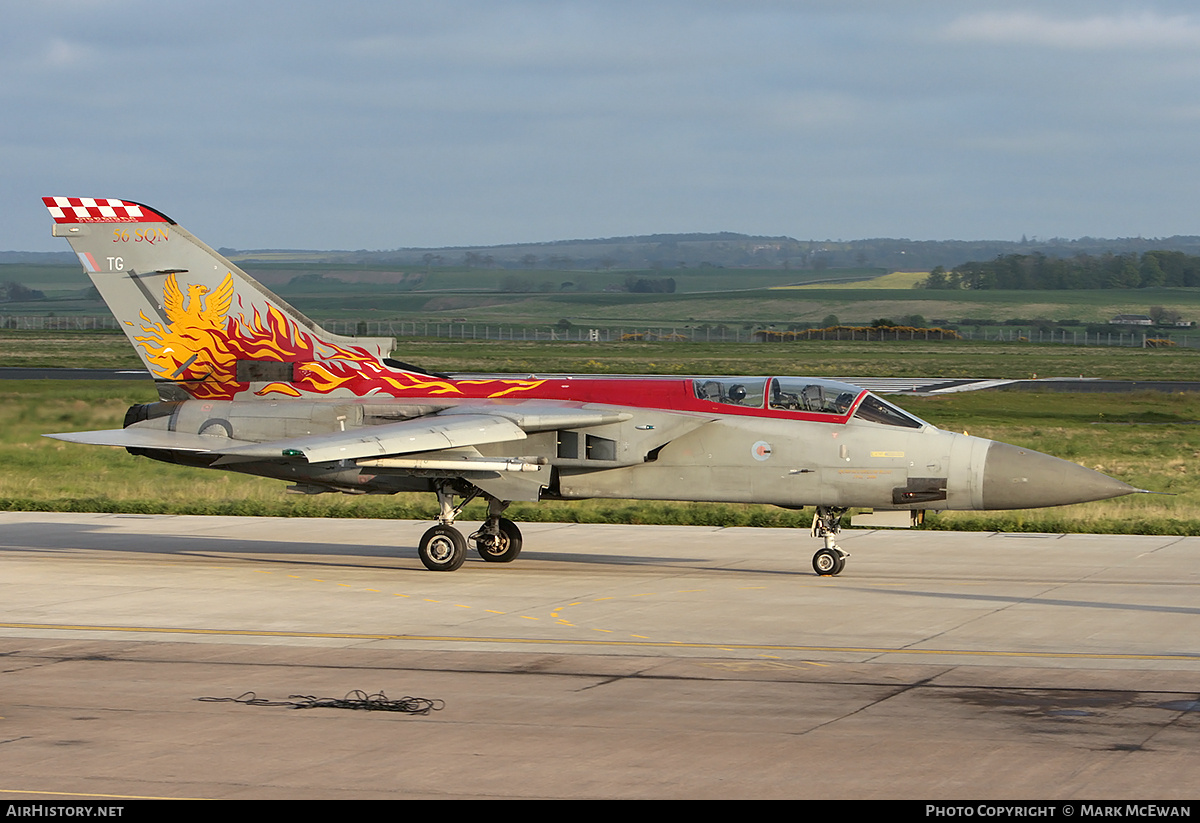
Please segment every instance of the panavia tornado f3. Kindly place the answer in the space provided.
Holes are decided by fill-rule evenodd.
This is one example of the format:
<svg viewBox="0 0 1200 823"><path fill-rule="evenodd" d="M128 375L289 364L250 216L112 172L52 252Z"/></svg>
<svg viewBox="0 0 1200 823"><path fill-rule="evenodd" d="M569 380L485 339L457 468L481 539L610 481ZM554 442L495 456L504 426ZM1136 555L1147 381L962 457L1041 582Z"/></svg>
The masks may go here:
<svg viewBox="0 0 1200 823"><path fill-rule="evenodd" d="M522 549L522 532L503 514L512 501L606 498L764 503L792 509L815 507L812 535L824 542L812 560L818 575L839 575L848 554L836 544L842 517L850 507L910 511L914 520L925 510L988 510L1054 506L1111 498L1141 490L1065 460L1003 443L940 430L860 387L824 379L786 376L439 375L390 358L394 339L338 336L321 328L163 214L131 200L46 197L55 236L66 238L157 383L160 402L131 406L121 429L48 435L71 442L124 447L133 454L182 465L228 470L289 481L291 491L361 493L433 492L441 506L437 524L424 533L417 551L428 570L452 571L461 567L470 543L487 562L511 562ZM467 538L453 525L466 503L481 496L488 504L486 522Z"/></svg>

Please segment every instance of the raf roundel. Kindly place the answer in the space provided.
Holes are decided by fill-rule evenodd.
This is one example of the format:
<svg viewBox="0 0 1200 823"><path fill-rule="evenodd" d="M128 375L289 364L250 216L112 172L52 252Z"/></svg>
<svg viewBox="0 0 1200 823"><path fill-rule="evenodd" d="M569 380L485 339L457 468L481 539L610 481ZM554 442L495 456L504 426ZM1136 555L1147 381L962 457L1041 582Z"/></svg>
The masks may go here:
<svg viewBox="0 0 1200 823"><path fill-rule="evenodd" d="M765 461L771 456L772 448L770 444L765 441L757 441L752 445L751 453L755 460L760 461Z"/></svg>

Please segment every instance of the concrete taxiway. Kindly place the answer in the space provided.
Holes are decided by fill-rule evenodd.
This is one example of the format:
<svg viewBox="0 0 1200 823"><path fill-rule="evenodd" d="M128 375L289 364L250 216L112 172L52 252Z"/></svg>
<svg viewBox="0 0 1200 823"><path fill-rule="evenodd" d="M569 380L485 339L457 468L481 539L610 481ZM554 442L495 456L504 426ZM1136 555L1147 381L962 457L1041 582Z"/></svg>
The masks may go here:
<svg viewBox="0 0 1200 823"><path fill-rule="evenodd" d="M772 797L1019 799L1190 799L1200 783L1200 538L847 530L840 543L853 554L840 578L817 578L809 565L818 542L792 530L522 523L526 549L514 564L487 564L474 555L454 574L424 571L414 549L427 524L415 522L0 513L0 798L8 800L145 797L215 798ZM444 700L444 709L425 715L202 702L202 697L341 697L354 690Z"/></svg>

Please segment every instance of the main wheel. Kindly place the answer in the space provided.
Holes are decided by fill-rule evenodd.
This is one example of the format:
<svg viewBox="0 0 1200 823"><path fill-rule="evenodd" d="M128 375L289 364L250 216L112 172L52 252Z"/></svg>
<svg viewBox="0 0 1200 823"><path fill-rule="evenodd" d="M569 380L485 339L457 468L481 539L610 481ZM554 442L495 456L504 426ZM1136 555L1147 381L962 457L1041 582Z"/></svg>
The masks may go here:
<svg viewBox="0 0 1200 823"><path fill-rule="evenodd" d="M514 522L506 518L499 518L499 536L482 535L476 539L476 549L485 561L502 563L511 562L519 555L522 545L522 536L520 530Z"/></svg>
<svg viewBox="0 0 1200 823"><path fill-rule="evenodd" d="M821 576L837 576L845 567L845 558L841 553L833 549L823 548L815 553L812 563L815 572Z"/></svg>
<svg viewBox="0 0 1200 823"><path fill-rule="evenodd" d="M427 569L434 571L455 571L463 564L466 554L466 540L458 530L452 527L440 525L431 528L422 536L418 549L420 559Z"/></svg>

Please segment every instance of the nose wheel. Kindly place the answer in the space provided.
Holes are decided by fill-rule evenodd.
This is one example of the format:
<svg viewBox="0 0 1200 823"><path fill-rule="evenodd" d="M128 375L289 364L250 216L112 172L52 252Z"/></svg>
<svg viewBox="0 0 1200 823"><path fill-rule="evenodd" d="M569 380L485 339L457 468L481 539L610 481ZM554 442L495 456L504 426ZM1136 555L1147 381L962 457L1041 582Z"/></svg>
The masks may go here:
<svg viewBox="0 0 1200 823"><path fill-rule="evenodd" d="M812 525L812 537L824 539L824 547L817 551L813 557L812 566L818 576L836 576L842 572L849 554L836 545L836 537L840 530L840 523L847 509L835 507L816 507Z"/></svg>
<svg viewBox="0 0 1200 823"><path fill-rule="evenodd" d="M814 570L819 576L836 576L845 568L846 556L838 549L821 548L814 556L812 563Z"/></svg>

